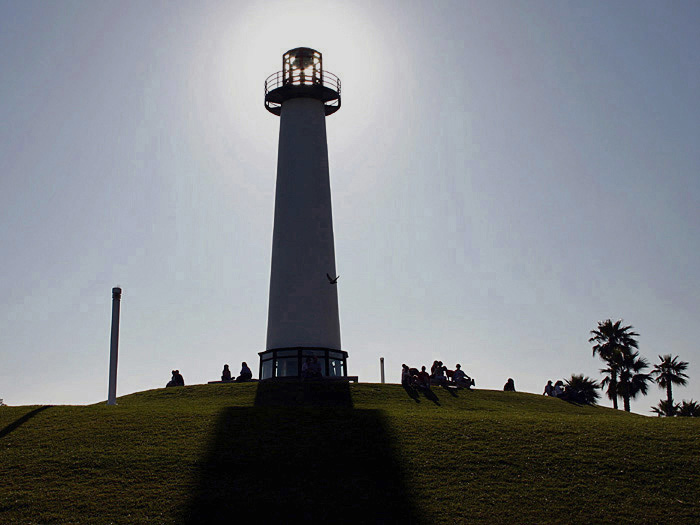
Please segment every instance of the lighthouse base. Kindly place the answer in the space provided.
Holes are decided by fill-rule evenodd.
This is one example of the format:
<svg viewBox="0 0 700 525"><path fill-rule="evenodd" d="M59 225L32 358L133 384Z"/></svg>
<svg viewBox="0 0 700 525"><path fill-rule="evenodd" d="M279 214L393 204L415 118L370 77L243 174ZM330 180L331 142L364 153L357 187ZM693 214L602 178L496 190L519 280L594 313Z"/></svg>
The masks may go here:
<svg viewBox="0 0 700 525"><path fill-rule="evenodd" d="M280 348L260 352L260 365L259 376L260 380L276 378L293 377L304 378L304 365L310 357L313 363L314 357L320 367L320 373L322 377L347 377L347 352L335 349L312 347L294 347L290 348Z"/></svg>

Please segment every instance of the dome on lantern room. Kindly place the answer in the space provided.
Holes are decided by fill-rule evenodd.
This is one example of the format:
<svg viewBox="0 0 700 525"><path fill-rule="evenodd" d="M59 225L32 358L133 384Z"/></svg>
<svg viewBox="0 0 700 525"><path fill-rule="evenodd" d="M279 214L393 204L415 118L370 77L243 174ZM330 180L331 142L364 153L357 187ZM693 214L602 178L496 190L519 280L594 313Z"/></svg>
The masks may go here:
<svg viewBox="0 0 700 525"><path fill-rule="evenodd" d="M300 47L287 51L283 56L282 70L275 73L265 80L265 103L266 109L276 115L280 115L283 102L290 99L302 97L320 99L324 104L326 115L330 115L340 108L340 81L337 76L329 72L324 71L322 65L322 54L314 49L305 47Z"/></svg>

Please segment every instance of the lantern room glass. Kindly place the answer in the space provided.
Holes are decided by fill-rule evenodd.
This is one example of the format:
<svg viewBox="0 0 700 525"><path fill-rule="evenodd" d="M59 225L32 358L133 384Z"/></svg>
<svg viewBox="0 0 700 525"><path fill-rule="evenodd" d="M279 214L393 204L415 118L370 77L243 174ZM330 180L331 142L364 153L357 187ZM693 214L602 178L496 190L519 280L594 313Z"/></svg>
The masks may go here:
<svg viewBox="0 0 700 525"><path fill-rule="evenodd" d="M302 367L306 360L316 358L320 367L322 376L343 377L347 376L347 352L334 349L298 347L299 348L290 348L269 350L259 353L261 359L259 375L260 379L302 377Z"/></svg>
<svg viewBox="0 0 700 525"><path fill-rule="evenodd" d="M322 56L321 53L309 48L297 48L287 52L283 56L283 84L306 85L323 84Z"/></svg>

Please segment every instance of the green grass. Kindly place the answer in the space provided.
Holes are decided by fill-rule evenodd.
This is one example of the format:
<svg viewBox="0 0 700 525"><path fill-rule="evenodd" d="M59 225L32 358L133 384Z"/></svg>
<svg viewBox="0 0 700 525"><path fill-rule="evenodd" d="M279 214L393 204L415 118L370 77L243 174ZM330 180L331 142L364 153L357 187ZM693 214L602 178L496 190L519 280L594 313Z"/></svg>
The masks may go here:
<svg viewBox="0 0 700 525"><path fill-rule="evenodd" d="M260 384L250 383L160 389L120 397L117 406L0 407L0 523L163 523L236 521L287 522L297 517L309 523L321 522L602 523L696 523L700 521L700 420L689 418L649 418L598 407L580 407L537 395L476 390L452 393L436 387L432 400L421 394L412 399L400 385L341 385Z"/></svg>

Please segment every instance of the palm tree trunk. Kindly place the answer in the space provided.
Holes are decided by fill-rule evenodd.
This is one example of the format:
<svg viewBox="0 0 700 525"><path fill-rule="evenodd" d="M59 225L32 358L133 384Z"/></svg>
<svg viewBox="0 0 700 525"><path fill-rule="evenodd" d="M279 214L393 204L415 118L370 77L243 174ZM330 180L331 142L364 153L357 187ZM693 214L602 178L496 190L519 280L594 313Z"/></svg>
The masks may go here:
<svg viewBox="0 0 700 525"><path fill-rule="evenodd" d="M611 375L610 390L612 398L613 403L613 407L616 411L618 409L617 390L616 385L617 387L617 377L616 373L612 373Z"/></svg>
<svg viewBox="0 0 700 525"><path fill-rule="evenodd" d="M669 380L666 387L667 391L667 416L672 416L673 414L673 407L672 386L671 381Z"/></svg>
<svg viewBox="0 0 700 525"><path fill-rule="evenodd" d="M628 412L632 411L631 410L630 403L630 399L629 395L625 394L624 397L624 410Z"/></svg>

